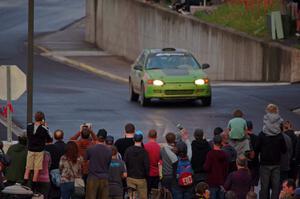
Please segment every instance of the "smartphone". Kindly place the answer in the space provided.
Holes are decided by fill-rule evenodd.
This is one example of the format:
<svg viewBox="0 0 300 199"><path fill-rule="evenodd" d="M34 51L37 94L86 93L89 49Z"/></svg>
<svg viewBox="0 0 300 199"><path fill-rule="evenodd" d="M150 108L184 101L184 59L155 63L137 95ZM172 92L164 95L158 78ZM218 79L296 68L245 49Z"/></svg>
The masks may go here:
<svg viewBox="0 0 300 199"><path fill-rule="evenodd" d="M82 126L82 128L87 128L91 129L92 125L91 123L83 123Z"/></svg>
<svg viewBox="0 0 300 199"><path fill-rule="evenodd" d="M180 131L184 129L182 125L179 123L175 126L180 130Z"/></svg>

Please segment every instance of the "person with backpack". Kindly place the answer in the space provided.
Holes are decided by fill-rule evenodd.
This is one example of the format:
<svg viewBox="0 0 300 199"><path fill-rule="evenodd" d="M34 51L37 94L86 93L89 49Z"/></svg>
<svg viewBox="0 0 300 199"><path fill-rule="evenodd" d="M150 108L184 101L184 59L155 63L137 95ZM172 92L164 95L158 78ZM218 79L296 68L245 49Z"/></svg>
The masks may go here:
<svg viewBox="0 0 300 199"><path fill-rule="evenodd" d="M50 175L51 179L50 193L49 196L52 199L60 199L60 187L55 184L54 182L57 181L53 178L57 178L57 175L59 175L59 164L60 158L64 155L66 144L63 140L64 134L63 130L58 129L54 131L53 136L56 141L55 143L52 143L48 145L46 145L45 150L49 152L51 157Z"/></svg>
<svg viewBox="0 0 300 199"><path fill-rule="evenodd" d="M172 194L174 199L191 199L192 197L193 185L193 173L192 166L187 154L187 146L184 142L180 141L176 144L178 159L178 160L173 166L173 179Z"/></svg>
<svg viewBox="0 0 300 199"><path fill-rule="evenodd" d="M66 146L65 153L61 158L59 164L59 168L61 175L60 185L61 193L61 198L64 199L70 199L75 189L75 179L81 177L82 175L82 169L83 159L79 154L78 148L75 142L71 141L69 141Z"/></svg>

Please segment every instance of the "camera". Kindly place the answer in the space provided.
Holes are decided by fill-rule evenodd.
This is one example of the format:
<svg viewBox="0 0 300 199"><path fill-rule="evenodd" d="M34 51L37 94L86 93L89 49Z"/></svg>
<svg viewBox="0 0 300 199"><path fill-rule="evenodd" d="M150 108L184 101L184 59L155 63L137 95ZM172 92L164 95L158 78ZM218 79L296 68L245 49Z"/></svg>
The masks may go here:
<svg viewBox="0 0 300 199"><path fill-rule="evenodd" d="M181 131L184 129L182 125L179 123L175 126Z"/></svg>
<svg viewBox="0 0 300 199"><path fill-rule="evenodd" d="M91 129L92 125L91 123L84 123L81 125L82 129Z"/></svg>

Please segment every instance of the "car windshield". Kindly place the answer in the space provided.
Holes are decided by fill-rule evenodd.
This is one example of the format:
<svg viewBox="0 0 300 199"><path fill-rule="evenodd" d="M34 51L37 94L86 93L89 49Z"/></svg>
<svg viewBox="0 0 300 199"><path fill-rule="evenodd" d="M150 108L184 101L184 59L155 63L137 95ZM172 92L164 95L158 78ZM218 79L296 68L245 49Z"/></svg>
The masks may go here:
<svg viewBox="0 0 300 199"><path fill-rule="evenodd" d="M189 54L183 53L159 53L151 55L150 55L148 59L146 64L146 68L149 70L154 69L199 69L199 65L197 61L194 58L194 57Z"/></svg>

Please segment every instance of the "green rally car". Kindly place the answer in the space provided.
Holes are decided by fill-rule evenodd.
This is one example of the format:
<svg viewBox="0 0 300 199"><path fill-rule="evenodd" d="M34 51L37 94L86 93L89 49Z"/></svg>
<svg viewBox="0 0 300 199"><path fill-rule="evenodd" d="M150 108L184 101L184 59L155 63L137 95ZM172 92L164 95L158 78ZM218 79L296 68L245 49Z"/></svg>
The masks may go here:
<svg viewBox="0 0 300 199"><path fill-rule="evenodd" d="M142 106L147 106L151 101L151 99L165 99L169 100L176 99L196 100L200 99L204 106L211 106L211 89L210 82L206 74L203 70L210 66L207 64L199 64L192 54L183 49L167 48L163 49L145 49L140 55L132 66L131 69L129 79L129 92L131 101L139 101Z"/></svg>

